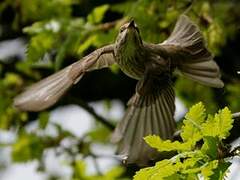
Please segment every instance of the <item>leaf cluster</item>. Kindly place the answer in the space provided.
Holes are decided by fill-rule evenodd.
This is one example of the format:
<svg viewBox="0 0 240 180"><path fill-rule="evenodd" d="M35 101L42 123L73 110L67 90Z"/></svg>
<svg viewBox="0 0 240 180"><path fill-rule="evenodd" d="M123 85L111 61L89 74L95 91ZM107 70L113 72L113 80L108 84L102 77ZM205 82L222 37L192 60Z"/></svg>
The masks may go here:
<svg viewBox="0 0 240 180"><path fill-rule="evenodd" d="M200 178L216 180L217 179L222 180L226 176L227 170L231 164L226 158L229 157L230 151L230 147L222 141L227 138L232 127L233 119L230 110L226 107L214 115L207 115L204 105L200 102L192 107L186 115L181 130L180 136L183 141L178 141L162 140L159 136L151 135L144 138L147 144L161 152L166 151L174 151L178 154L169 159L165 159L156 163L155 166L144 168L137 172L134 178L135 180L146 179L150 180L171 179L202 179Z"/></svg>

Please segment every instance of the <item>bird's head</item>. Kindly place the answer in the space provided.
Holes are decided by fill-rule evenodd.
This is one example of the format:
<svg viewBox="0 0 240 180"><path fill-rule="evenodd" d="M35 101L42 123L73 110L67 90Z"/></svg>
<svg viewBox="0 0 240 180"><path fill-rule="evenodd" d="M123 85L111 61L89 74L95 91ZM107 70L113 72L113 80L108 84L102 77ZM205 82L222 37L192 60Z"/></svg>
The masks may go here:
<svg viewBox="0 0 240 180"><path fill-rule="evenodd" d="M134 20L131 20L130 22L123 24L120 28L119 33L116 40L116 45L121 48L124 47L129 46L127 45L134 46L140 46L142 45L142 41L139 30L136 23L135 24Z"/></svg>

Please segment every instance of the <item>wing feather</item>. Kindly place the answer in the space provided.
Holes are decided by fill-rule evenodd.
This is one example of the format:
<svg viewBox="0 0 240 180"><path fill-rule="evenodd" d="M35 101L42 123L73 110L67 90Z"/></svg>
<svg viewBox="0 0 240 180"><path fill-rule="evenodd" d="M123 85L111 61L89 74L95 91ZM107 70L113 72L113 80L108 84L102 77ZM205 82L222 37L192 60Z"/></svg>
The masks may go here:
<svg viewBox="0 0 240 180"><path fill-rule="evenodd" d="M172 65L177 67L182 73L182 74L191 79L205 85L217 88L222 88L224 85L220 78L221 74L218 65L214 62L212 54L207 50L203 36L200 31L197 25L193 22L185 15L181 15L178 20L174 29L169 38L159 45L170 57Z"/></svg>
<svg viewBox="0 0 240 180"><path fill-rule="evenodd" d="M59 99L61 97L65 94L66 91L80 80L84 74L86 72L107 67L114 63L114 59L112 51L113 51L113 45L110 45L96 50L89 55L59 71L52 75L36 83L29 87L21 94L14 98L14 106L19 109L25 111L40 111L45 109L51 106L56 103Z"/></svg>

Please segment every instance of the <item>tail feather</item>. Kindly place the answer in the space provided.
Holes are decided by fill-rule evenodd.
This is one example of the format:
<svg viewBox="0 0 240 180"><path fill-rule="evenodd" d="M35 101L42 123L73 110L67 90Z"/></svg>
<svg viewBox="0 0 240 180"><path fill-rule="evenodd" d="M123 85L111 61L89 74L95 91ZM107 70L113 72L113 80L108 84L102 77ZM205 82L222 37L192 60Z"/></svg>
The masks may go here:
<svg viewBox="0 0 240 180"><path fill-rule="evenodd" d="M175 111L175 106L169 106L169 102L168 95L169 91L168 93L167 91L164 97L162 96L161 95L162 99L162 100L164 108L161 109L164 110L165 110L165 118L163 119L169 119L169 117L172 117ZM174 121L165 121L167 125L168 129L168 137L165 138L167 138L172 136L171 132L174 127L175 129L175 126ZM173 102L170 102L174 104L174 100Z"/></svg>
<svg viewBox="0 0 240 180"><path fill-rule="evenodd" d="M118 149L118 153L125 159L126 163L136 163L140 165L146 165L150 159L152 160L158 157L159 153L155 150L149 147L145 142L143 138L148 135L153 135L151 134L159 135L163 139L172 139L175 128L175 122L173 117L175 109L174 100L174 92L172 87L168 86L167 88L160 90L156 93L150 95L142 96L135 94L131 100L129 106L125 115L122 121L120 121L115 130L112 137L112 141L119 144ZM138 103L133 103L136 96L140 96L139 97Z"/></svg>

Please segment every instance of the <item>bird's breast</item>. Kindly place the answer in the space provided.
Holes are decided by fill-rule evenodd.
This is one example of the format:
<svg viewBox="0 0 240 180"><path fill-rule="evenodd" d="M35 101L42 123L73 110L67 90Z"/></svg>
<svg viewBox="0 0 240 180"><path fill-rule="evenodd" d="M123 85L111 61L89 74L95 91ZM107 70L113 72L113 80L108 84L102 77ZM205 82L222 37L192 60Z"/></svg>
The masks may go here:
<svg viewBox="0 0 240 180"><path fill-rule="evenodd" d="M130 77L138 80L142 78L144 74L145 68L145 59L144 55L140 54L130 54L122 53L116 57L116 60L120 68L124 73Z"/></svg>

